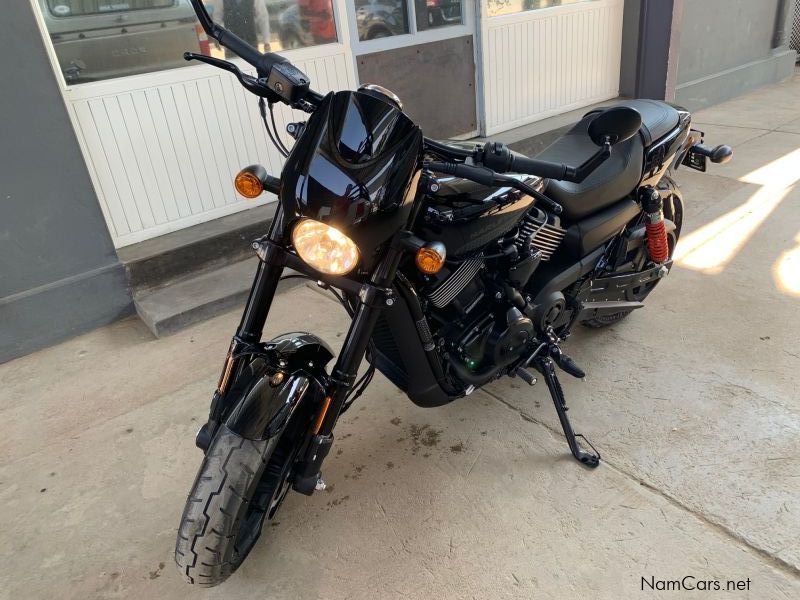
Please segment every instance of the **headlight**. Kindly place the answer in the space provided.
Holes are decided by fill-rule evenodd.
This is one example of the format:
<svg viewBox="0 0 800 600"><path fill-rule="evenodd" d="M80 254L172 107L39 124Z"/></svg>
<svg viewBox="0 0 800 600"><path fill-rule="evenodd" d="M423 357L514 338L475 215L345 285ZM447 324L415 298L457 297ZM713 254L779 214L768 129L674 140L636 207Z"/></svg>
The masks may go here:
<svg viewBox="0 0 800 600"><path fill-rule="evenodd" d="M355 243L343 233L331 226L311 219L304 219L296 224L292 233L292 242L300 258L315 269L323 273L334 275L343 275L354 269L359 259L359 251Z"/></svg>

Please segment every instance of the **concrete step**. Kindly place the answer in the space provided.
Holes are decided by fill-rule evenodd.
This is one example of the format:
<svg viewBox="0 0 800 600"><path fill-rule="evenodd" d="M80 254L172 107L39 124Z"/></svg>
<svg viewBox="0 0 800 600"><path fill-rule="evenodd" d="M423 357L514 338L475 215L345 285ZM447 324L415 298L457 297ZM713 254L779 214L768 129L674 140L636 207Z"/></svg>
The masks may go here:
<svg viewBox="0 0 800 600"><path fill-rule="evenodd" d="M240 212L118 249L118 254L127 271L129 282L134 294L163 287L174 282L192 278L198 273L234 264L252 256L251 240L267 233L273 216L275 204L250 208Z"/></svg>
<svg viewBox="0 0 800 600"><path fill-rule="evenodd" d="M192 277L155 290L144 291L134 295L134 302L138 315L156 337L165 337L198 322L206 320L233 309L243 307L249 293L258 264L258 259L254 258L201 273ZM278 294L307 281L299 278L293 278L281 282ZM286 269L285 274L294 273Z"/></svg>

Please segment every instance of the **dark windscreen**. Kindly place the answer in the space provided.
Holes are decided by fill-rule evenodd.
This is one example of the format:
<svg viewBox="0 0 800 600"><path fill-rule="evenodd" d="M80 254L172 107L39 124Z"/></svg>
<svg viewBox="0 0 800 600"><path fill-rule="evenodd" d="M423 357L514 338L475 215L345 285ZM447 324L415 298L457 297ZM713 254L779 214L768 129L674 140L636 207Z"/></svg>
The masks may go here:
<svg viewBox="0 0 800 600"><path fill-rule="evenodd" d="M90 15L137 10L159 8L166 8L174 6L178 0L47 0L48 6L52 15L60 17Z"/></svg>

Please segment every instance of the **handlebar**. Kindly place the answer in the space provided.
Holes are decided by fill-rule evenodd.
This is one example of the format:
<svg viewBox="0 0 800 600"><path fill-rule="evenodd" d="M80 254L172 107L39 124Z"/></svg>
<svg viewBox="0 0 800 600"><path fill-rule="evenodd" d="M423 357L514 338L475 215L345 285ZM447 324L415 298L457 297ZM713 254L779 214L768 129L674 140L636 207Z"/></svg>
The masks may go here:
<svg viewBox="0 0 800 600"><path fill-rule="evenodd" d="M475 164L482 165L497 173L511 172L576 183L581 183L611 155L611 145L607 144L602 147L582 164L577 167L564 164L530 158L512 153L504 144L497 142L487 142L483 147L477 146L471 151L447 145L425 137L425 148L432 153L450 160L462 160L471 159Z"/></svg>
<svg viewBox="0 0 800 600"><path fill-rule="evenodd" d="M263 53L232 32L217 24L212 20L201 0L190 0L200 23L207 35L254 67L258 75L257 79L243 76L254 80L246 83L238 69L231 63L210 57L203 58L199 55L188 53L184 55L187 60L199 60L234 73L248 90L271 101L281 101L291 106L296 106L306 102L318 102L321 96L310 91L310 79L286 59L278 54L269 52Z"/></svg>
<svg viewBox="0 0 800 600"><path fill-rule="evenodd" d="M213 57L188 52L183 55L186 60L198 60L233 73L247 90L272 102L281 101L291 106L311 111L322 99L321 95L311 90L309 78L286 59L275 53L262 53L246 41L213 21L201 0L190 0L199 21L206 34L256 68L257 77L246 75L233 63ZM552 163L513 155L503 144L488 142L481 151L478 147L473 151L458 149L426 138L425 143L427 148L444 157L462 161L471 158L483 167L452 162L428 163L428 168L466 178L485 185L507 185L535 197L557 214L562 214L562 207L530 186L516 179L498 174L511 171L555 179L581 181L610 154L609 147L605 149L606 155L602 157L598 154L576 169L563 164ZM593 168L580 172L591 163Z"/></svg>
<svg viewBox="0 0 800 600"><path fill-rule="evenodd" d="M480 167L457 163L437 162L429 162L424 165L430 170L459 177L473 181L482 185L490 186L501 185L516 189L533 197L546 206L553 214L560 215L563 211L563 207L526 183L515 178L499 174L487 167Z"/></svg>
<svg viewBox="0 0 800 600"><path fill-rule="evenodd" d="M488 167L498 172L514 172L538 176L549 179L565 180L569 177L571 169L565 164L533 159L513 154L503 143L489 142L483 147L480 158L482 163Z"/></svg>

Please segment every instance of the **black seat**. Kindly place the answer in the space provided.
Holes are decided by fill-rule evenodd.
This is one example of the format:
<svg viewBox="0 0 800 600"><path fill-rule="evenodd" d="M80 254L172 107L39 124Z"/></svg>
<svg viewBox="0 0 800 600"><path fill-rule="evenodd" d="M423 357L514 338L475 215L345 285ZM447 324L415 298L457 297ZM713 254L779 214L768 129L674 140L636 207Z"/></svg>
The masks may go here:
<svg viewBox="0 0 800 600"><path fill-rule="evenodd" d="M572 221L579 220L618 201L634 190L642 177L644 149L673 130L679 124L679 115L676 109L667 103L651 100L628 100L614 105L635 108L642 116L641 134L613 147L612 156L580 184L560 181L550 181L547 188L547 194L564 207L563 218ZM589 113L569 131L536 157L541 159L576 166L584 161L598 150L587 134L588 125L598 112Z"/></svg>

